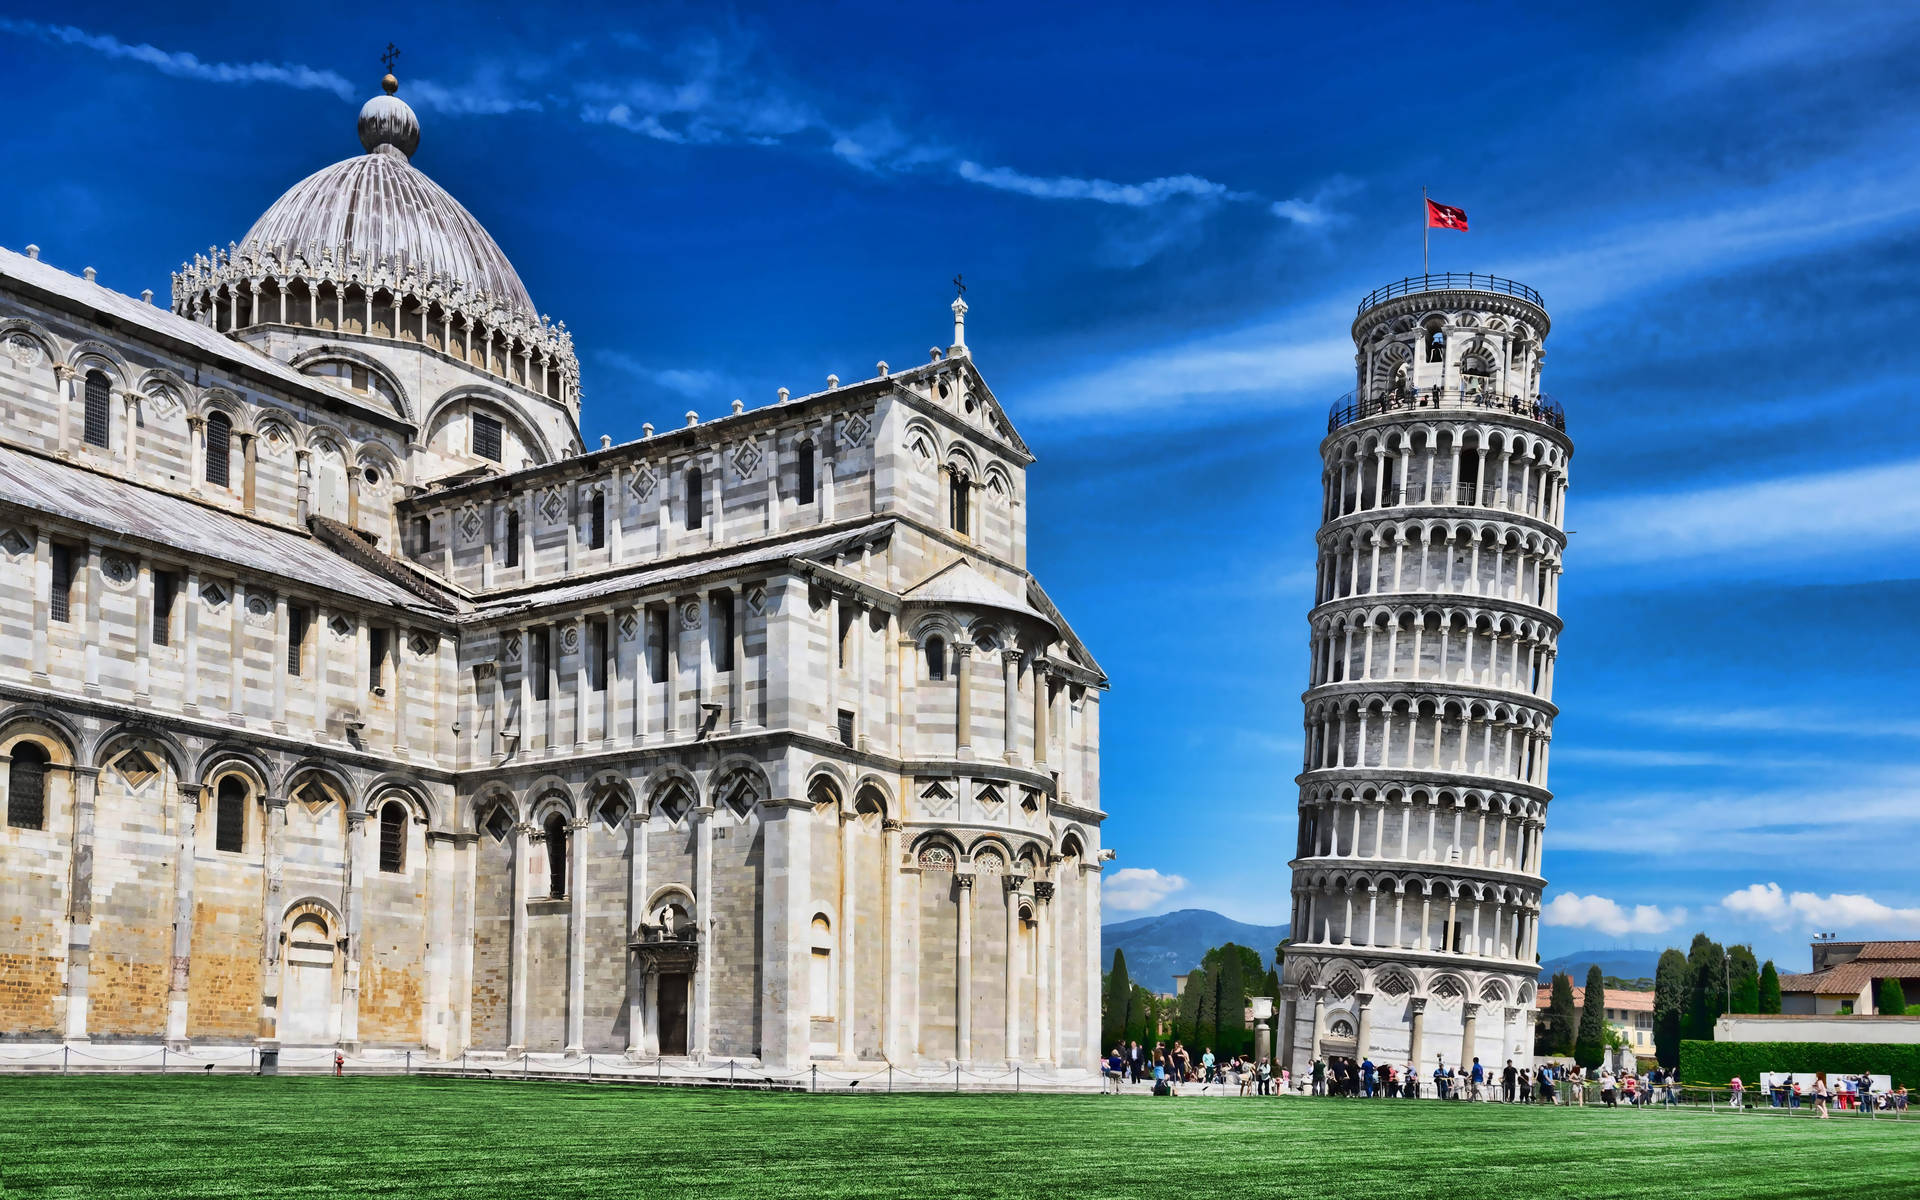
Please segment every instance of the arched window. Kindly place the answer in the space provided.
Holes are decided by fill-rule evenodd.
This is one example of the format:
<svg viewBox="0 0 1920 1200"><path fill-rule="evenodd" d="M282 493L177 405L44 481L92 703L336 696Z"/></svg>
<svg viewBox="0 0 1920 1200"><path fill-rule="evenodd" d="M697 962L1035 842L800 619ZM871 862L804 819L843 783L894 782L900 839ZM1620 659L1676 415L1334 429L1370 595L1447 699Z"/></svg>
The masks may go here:
<svg viewBox="0 0 1920 1200"><path fill-rule="evenodd" d="M380 813L380 833L379 868L382 872L399 873L405 871L407 807L398 801L390 801L383 806Z"/></svg>
<svg viewBox="0 0 1920 1200"><path fill-rule="evenodd" d="M7 825L14 828L42 830L45 826L45 778L50 759L45 749L32 741L20 741L13 748L8 772Z"/></svg>
<svg viewBox="0 0 1920 1200"><path fill-rule="evenodd" d="M591 497L589 507L589 546L593 549L605 548L606 542L606 498L604 493L595 491Z"/></svg>
<svg viewBox="0 0 1920 1200"><path fill-rule="evenodd" d="M1426 359L1427 363L1439 363L1444 361L1445 347L1445 336L1443 327L1437 323L1428 327L1425 334Z"/></svg>
<svg viewBox="0 0 1920 1200"><path fill-rule="evenodd" d="M230 486L230 452L231 420L225 413L217 411L209 415L206 425L206 459L204 471L205 482L222 487Z"/></svg>
<svg viewBox="0 0 1920 1200"><path fill-rule="evenodd" d="M834 978L832 963L833 934L830 921L825 913L816 913L811 924L811 956L810 991L811 1015L816 1018L832 1018L836 1015Z"/></svg>
<svg viewBox="0 0 1920 1200"><path fill-rule="evenodd" d="M950 473L950 527L956 532L964 535L969 532L970 505L971 484L966 472L954 468Z"/></svg>
<svg viewBox="0 0 1920 1200"><path fill-rule="evenodd" d="M797 452L797 479L796 494L797 502L802 505L812 503L816 498L816 489L815 446L812 440L805 440L799 444Z"/></svg>
<svg viewBox="0 0 1920 1200"><path fill-rule="evenodd" d="M566 820L558 813L552 813L545 819L544 828L548 859L550 898L558 899L566 897L567 892L568 828Z"/></svg>
<svg viewBox="0 0 1920 1200"><path fill-rule="evenodd" d="M928 681L940 681L946 679L946 646L943 638L936 636L927 639L925 648Z"/></svg>
<svg viewBox="0 0 1920 1200"><path fill-rule="evenodd" d="M95 370L87 372L84 385L84 417L83 438L86 443L104 448L110 446L110 384L108 376L102 371Z"/></svg>
<svg viewBox="0 0 1920 1200"><path fill-rule="evenodd" d="M518 567L520 560L520 517L518 511L509 511L506 518L505 551L505 567Z"/></svg>
<svg viewBox="0 0 1920 1200"><path fill-rule="evenodd" d="M705 502L703 471L698 466L689 468L686 474L686 527L691 530L703 527Z"/></svg>
<svg viewBox="0 0 1920 1200"><path fill-rule="evenodd" d="M235 853L244 851L247 787L240 778L230 775L221 779L216 790L215 833L215 847L218 851Z"/></svg>

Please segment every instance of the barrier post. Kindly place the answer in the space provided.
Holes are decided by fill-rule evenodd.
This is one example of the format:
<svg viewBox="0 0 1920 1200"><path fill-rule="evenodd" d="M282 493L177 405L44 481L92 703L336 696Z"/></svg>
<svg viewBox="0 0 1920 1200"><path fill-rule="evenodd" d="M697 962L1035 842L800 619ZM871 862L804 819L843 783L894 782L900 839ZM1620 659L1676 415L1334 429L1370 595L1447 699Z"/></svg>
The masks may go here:
<svg viewBox="0 0 1920 1200"><path fill-rule="evenodd" d="M893 1090L893 1066L889 1060L887 1071L888 1085L887 1090L890 1095Z"/></svg>
<svg viewBox="0 0 1920 1200"><path fill-rule="evenodd" d="M811 1076L810 1085L810 1092L817 1092L817 1084L818 1068L817 1064L813 1064L810 1069Z"/></svg>
<svg viewBox="0 0 1920 1200"><path fill-rule="evenodd" d="M403 1067L403 1074L411 1075L411 1053L410 1049L406 1051L405 1063Z"/></svg>
<svg viewBox="0 0 1920 1200"><path fill-rule="evenodd" d="M733 1061L730 1057L727 1061L727 1087L733 1087ZM819 1066L813 1069L816 1073L815 1077L818 1078Z"/></svg>
<svg viewBox="0 0 1920 1200"><path fill-rule="evenodd" d="M1016 1094L1019 1094L1020 1090L1020 1069L1017 1065L1014 1072L1016 1085L1015 1090Z"/></svg>
<svg viewBox="0 0 1920 1200"><path fill-rule="evenodd" d="M160 1069L161 1073L166 1073L167 1048L163 1042L161 1049L161 1062Z"/></svg>
<svg viewBox="0 0 1920 1200"><path fill-rule="evenodd" d="M523 1051L523 1079L530 1075L530 1055Z"/></svg>
<svg viewBox="0 0 1920 1200"><path fill-rule="evenodd" d="M62 1074L68 1073L68 1065L70 1053L70 1046L63 1045L63 1057Z"/></svg>
<svg viewBox="0 0 1920 1200"><path fill-rule="evenodd" d="M955 1092L957 1093L961 1090L960 1085L960 1067L956 1062L955 1071Z"/></svg>
<svg viewBox="0 0 1920 1200"><path fill-rule="evenodd" d="M587 1077L590 1082L593 1077L593 1059L591 1053L587 1057Z"/></svg>
<svg viewBox="0 0 1920 1200"><path fill-rule="evenodd" d="M467 1070L467 1052L463 1049L461 1060L461 1074L464 1076Z"/></svg>

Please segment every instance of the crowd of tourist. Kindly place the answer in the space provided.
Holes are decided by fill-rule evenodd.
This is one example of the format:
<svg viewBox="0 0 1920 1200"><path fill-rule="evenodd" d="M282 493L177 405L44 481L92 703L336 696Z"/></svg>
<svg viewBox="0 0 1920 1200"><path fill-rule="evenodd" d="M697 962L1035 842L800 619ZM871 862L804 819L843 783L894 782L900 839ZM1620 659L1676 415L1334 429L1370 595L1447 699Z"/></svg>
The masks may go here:
<svg viewBox="0 0 1920 1200"><path fill-rule="evenodd" d="M1776 1079L1765 1089L1769 1107L1799 1110L1804 1102L1809 1103L1819 1118L1828 1119L1831 1109L1866 1112L1883 1111L1900 1113L1907 1110L1908 1092L1905 1086L1876 1091L1873 1076L1869 1073L1836 1076L1830 1083L1825 1072L1816 1074L1810 1088L1805 1087L1792 1073ZM1733 1107L1742 1109L1745 1086L1742 1079L1736 1076L1730 1083L1730 1101Z"/></svg>

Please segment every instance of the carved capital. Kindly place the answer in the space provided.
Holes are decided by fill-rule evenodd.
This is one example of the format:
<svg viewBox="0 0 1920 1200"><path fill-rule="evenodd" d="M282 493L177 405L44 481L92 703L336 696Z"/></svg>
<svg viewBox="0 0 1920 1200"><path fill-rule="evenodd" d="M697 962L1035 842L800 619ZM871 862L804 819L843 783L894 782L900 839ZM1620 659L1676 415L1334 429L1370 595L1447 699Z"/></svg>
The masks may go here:
<svg viewBox="0 0 1920 1200"><path fill-rule="evenodd" d="M1468 1001L1462 1004L1463 1019L1476 1019L1481 1005L1477 1002Z"/></svg>
<svg viewBox="0 0 1920 1200"><path fill-rule="evenodd" d="M971 890L975 881L975 876L971 873L956 873L954 878L957 886L966 890Z"/></svg>
<svg viewBox="0 0 1920 1200"><path fill-rule="evenodd" d="M1416 1016L1423 1014L1428 1004L1428 998L1424 997L1414 997L1410 999L1411 1012Z"/></svg>
<svg viewBox="0 0 1920 1200"><path fill-rule="evenodd" d="M883 832L896 833L901 832L904 828L903 822L899 820L891 818L885 818L882 823Z"/></svg>
<svg viewBox="0 0 1920 1200"><path fill-rule="evenodd" d="M1368 991L1358 991L1353 994L1355 1003L1357 1008L1362 1009L1368 1008L1374 999L1375 993Z"/></svg>
<svg viewBox="0 0 1920 1200"><path fill-rule="evenodd" d="M1044 880L1036 880L1033 884L1033 892L1035 900L1042 904L1049 904L1054 897L1055 885L1052 881Z"/></svg>

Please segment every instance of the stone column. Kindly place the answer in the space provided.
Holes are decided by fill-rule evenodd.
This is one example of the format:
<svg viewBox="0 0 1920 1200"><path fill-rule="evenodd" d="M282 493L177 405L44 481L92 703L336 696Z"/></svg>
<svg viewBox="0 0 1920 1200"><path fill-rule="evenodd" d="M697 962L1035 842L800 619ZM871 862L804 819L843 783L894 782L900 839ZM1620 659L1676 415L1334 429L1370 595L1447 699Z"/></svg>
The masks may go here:
<svg viewBox="0 0 1920 1200"><path fill-rule="evenodd" d="M1411 1013L1409 1061L1413 1064L1416 1077L1424 1070L1422 1060L1424 1021L1424 1011L1428 1000L1423 997L1415 997L1410 1000Z"/></svg>
<svg viewBox="0 0 1920 1200"><path fill-rule="evenodd" d="M568 999L566 1021L566 1048L569 1054L584 1053L584 1029L586 946L586 903L589 892L585 880L587 835L592 824L591 816L569 820L569 846L568 891L570 895L568 929Z"/></svg>
<svg viewBox="0 0 1920 1200"><path fill-rule="evenodd" d="M282 993L281 929L284 912L284 847L287 818L285 797L262 796L262 816L263 877L261 917L262 949L262 985L257 1037L261 1043L270 1047L278 1045L279 1000Z"/></svg>
<svg viewBox="0 0 1920 1200"><path fill-rule="evenodd" d="M1019 1058L1019 1036L1018 1003L1020 991L1019 946L1019 890L1025 881L1023 876L1009 870L1002 878L1006 904L1005 1059L1011 1063Z"/></svg>
<svg viewBox="0 0 1920 1200"><path fill-rule="evenodd" d="M1313 1010L1310 1055L1310 1063L1321 1059L1326 1026L1325 1017L1325 1006L1326 994L1324 989L1316 987L1312 991Z"/></svg>
<svg viewBox="0 0 1920 1200"><path fill-rule="evenodd" d="M181 783L179 787L179 800L176 818L176 857L166 1040L169 1047L179 1049L186 1048L194 898L197 819L203 799L204 789L200 784Z"/></svg>
<svg viewBox="0 0 1920 1200"><path fill-rule="evenodd" d="M574 715L573 748L576 754L585 751L588 725L588 703L591 689L589 675L589 631L586 616L575 616L572 624L576 658L573 683L574 689Z"/></svg>
<svg viewBox="0 0 1920 1200"><path fill-rule="evenodd" d="M457 835L447 832L431 830L426 831L428 908L427 915L427 1000L423 1015L422 1043L444 1060L454 1054L453 1012L455 935Z"/></svg>
<svg viewBox="0 0 1920 1200"><path fill-rule="evenodd" d="M601 619L604 623L603 660L604 664L602 729L601 738L603 745L611 745L619 737L625 693L622 683L622 639L619 608L613 607L602 611Z"/></svg>
<svg viewBox="0 0 1920 1200"><path fill-rule="evenodd" d="M954 668L956 679L956 756L963 760L972 758L971 730L971 660L973 647L956 640L953 646Z"/></svg>
<svg viewBox="0 0 1920 1200"><path fill-rule="evenodd" d="M1371 1013L1371 1006L1374 996L1372 992L1360 991L1354 995L1357 1014L1356 1041L1356 1057L1363 1060L1370 1057L1370 1042L1372 1030Z"/></svg>
<svg viewBox="0 0 1920 1200"><path fill-rule="evenodd" d="M145 706L151 703L150 664L153 643L154 607L152 561L142 556L138 561L135 591L135 629L136 651L134 667L134 697L136 705Z"/></svg>
<svg viewBox="0 0 1920 1200"><path fill-rule="evenodd" d="M1479 1003L1468 1001L1463 1004L1463 1016L1462 1045L1458 1065L1463 1072L1469 1070L1472 1059L1477 1055L1477 1019Z"/></svg>
<svg viewBox="0 0 1920 1200"><path fill-rule="evenodd" d="M71 1042L87 1042L88 1036L91 934L92 930L94 840L98 768L73 768L74 818L70 855L67 1004L65 1038Z"/></svg>
<svg viewBox="0 0 1920 1200"><path fill-rule="evenodd" d="M1082 1055L1098 1054L1100 1011L1096 992L1101 978L1100 949L1100 895L1102 869L1096 857L1095 861L1083 864L1081 884L1085 893L1081 901L1084 946L1080 947L1076 971L1080 978L1082 1013ZM1064 1022L1056 1022L1056 1028L1064 1028ZM1085 1067L1091 1064L1083 1061L1078 1065Z"/></svg>
<svg viewBox="0 0 1920 1200"><path fill-rule="evenodd" d="M1010 648L1001 654L1004 690L1003 735L1003 759L1010 764L1017 764L1021 761L1018 736L1018 684L1019 654Z"/></svg>
<svg viewBox="0 0 1920 1200"><path fill-rule="evenodd" d="M762 989L767 1001L762 1007L762 1061L774 1072L800 1072L808 1064L811 1008L808 985L811 955L811 839L812 805L803 798L774 798L764 803L764 881ZM707 927L702 927L702 952L706 951ZM705 911L705 889L700 900Z"/></svg>
<svg viewBox="0 0 1920 1200"><path fill-rule="evenodd" d="M1036 767L1044 768L1049 761L1049 687L1050 672L1037 659L1033 668L1034 710L1034 760Z"/></svg>
<svg viewBox="0 0 1920 1200"><path fill-rule="evenodd" d="M1296 1037L1295 1024L1298 1018L1298 1007L1299 989L1293 984L1283 984L1279 1001L1280 1009L1278 1023L1281 1041L1277 1063L1285 1065L1289 1070L1293 1070L1293 1059Z"/></svg>
<svg viewBox="0 0 1920 1200"><path fill-rule="evenodd" d="M514 839L511 845L511 915L509 1030L507 1053L512 1057L524 1054L527 1042L528 944L527 914L528 900L528 881L526 877L532 846L544 842L544 835L530 822L520 822L514 826Z"/></svg>
<svg viewBox="0 0 1920 1200"><path fill-rule="evenodd" d="M85 666L84 691L87 696L100 696L101 599L104 586L100 547L90 542L84 549L84 569L76 573L83 582L84 596L80 611L82 619L81 632L85 642L84 660ZM239 677L239 661L233 664L236 681Z"/></svg>
<svg viewBox="0 0 1920 1200"><path fill-rule="evenodd" d="M838 815L840 828L840 887L838 922L841 977L840 986L840 1003L835 1013L839 1057L850 1061L855 1055L853 1027L857 1006L855 956L857 941L855 834L857 814L843 808Z"/></svg>
<svg viewBox="0 0 1920 1200"><path fill-rule="evenodd" d="M695 1022L689 1048L697 1061L705 1062L711 1048L711 1002L713 979L713 937L717 924L713 902L712 829L715 806L704 802L692 811L697 822L696 869L696 915L699 959L694 981ZM804 1032L808 1014L803 1011L801 1017L803 1034L800 1054L803 1061L806 1054ZM770 894L766 899L769 912L775 905Z"/></svg>
<svg viewBox="0 0 1920 1200"><path fill-rule="evenodd" d="M51 572L51 538L44 528L37 532L33 592L34 627L31 648L31 675L33 683L43 686L49 684L49 639ZM192 711L192 693L190 689L187 698L187 711ZM193 675L189 658L188 685L191 690ZM67 408L64 404L61 409L63 419ZM63 454L65 449L63 435L62 444Z"/></svg>
<svg viewBox="0 0 1920 1200"><path fill-rule="evenodd" d="M1042 1063L1051 1066L1059 1061L1053 1017L1054 993L1059 990L1059 965L1054 956L1053 901L1053 880L1036 878L1033 882L1033 915L1034 933L1039 939L1040 964L1033 981L1033 1056Z"/></svg>
<svg viewBox="0 0 1920 1200"><path fill-rule="evenodd" d="M730 592L729 604L732 616L730 620L732 669L729 684L729 730L737 733L743 728L746 707L745 686L747 672L744 631L746 612L743 587L736 587Z"/></svg>
<svg viewBox="0 0 1920 1200"><path fill-rule="evenodd" d="M367 813L349 810L346 815L347 825L344 892L342 905L347 945L341 1001L340 1044L352 1051L359 1047L358 1022L366 858L362 844L366 839Z"/></svg>
<svg viewBox="0 0 1920 1200"><path fill-rule="evenodd" d="M957 988L956 1031L956 1059L963 1064L971 1061L971 960L972 952L971 919L974 877L969 873L955 873L954 878L957 902L956 978Z"/></svg>
<svg viewBox="0 0 1920 1200"><path fill-rule="evenodd" d="M908 1058L915 1051L910 1037L904 988L913 964L909 957L905 905L910 897L917 898L917 874L911 877L904 874L900 862L900 836L903 826L899 820L888 818L883 821L883 855L882 872L886 910L887 957L883 969L884 1010L883 1015L882 1052L890 1061Z"/></svg>
<svg viewBox="0 0 1920 1200"><path fill-rule="evenodd" d="M629 893L627 938L637 937L640 925L647 920L649 827L650 813L637 807L629 819L630 838ZM651 1019L648 1010L646 990L650 978L641 968L639 956L629 951L627 979L628 987L628 1031L627 1054L630 1059L657 1053L657 1045L648 1034Z"/></svg>

